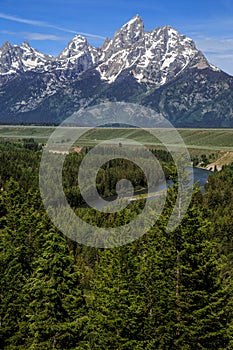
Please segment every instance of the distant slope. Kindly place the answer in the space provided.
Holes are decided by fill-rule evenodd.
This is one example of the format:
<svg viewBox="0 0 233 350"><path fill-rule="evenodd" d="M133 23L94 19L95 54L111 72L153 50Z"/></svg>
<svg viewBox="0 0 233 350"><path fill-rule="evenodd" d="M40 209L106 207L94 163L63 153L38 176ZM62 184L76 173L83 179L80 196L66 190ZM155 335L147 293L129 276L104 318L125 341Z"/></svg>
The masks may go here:
<svg viewBox="0 0 233 350"><path fill-rule="evenodd" d="M123 101L137 103L147 106L160 113L177 127L233 127L233 78L210 64L202 53L196 47L192 40L180 34L173 28L165 26L146 33L141 17L137 15L118 30L112 39L107 39L102 48L97 49L88 44L86 39L78 35L67 46L58 57L45 55L30 47L28 43L18 46L5 43L0 50L0 124L30 123L47 124L59 123L80 108L108 101Z"/></svg>

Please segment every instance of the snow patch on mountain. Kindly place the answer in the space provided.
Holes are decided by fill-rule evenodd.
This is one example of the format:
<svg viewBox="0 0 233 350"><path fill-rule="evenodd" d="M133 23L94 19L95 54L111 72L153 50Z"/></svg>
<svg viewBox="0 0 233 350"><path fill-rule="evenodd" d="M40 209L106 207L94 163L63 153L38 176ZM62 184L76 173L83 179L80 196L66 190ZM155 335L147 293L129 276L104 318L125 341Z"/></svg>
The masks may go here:
<svg viewBox="0 0 233 350"><path fill-rule="evenodd" d="M130 74L140 83L148 83L160 86L167 83L181 73L187 68L193 68L202 69L209 68L215 71L220 71L219 69L210 64L204 56L196 47L193 41L185 36L180 34L174 28L167 26L157 28L149 32L145 32L144 24L140 16L136 15L119 29L114 35L113 39L106 39L102 47L98 49L91 46L84 37L77 35L73 38L67 46L56 58L48 55L43 54L31 47L28 43L24 43L20 46L15 45L11 46L7 41L0 49L0 67L1 85L8 81L6 76L12 77L16 74L23 74L27 72L54 73L58 75L54 79L54 83L60 84L62 80L76 79L78 75L89 69L96 69L100 75L100 78L110 84L114 83L124 70Z"/></svg>
<svg viewBox="0 0 233 350"><path fill-rule="evenodd" d="M143 23L140 16L136 16L116 32L112 40L107 40L102 49L102 54L100 58L100 63L97 68L100 74L102 80L106 81L110 84L114 82L124 70L128 70L135 78L140 83L144 82L154 84L160 86L165 84L179 74L187 67L196 67L201 70L205 66L214 69L208 62L201 52L197 49L193 41L185 36L179 34L177 30L168 26L157 28L149 32L145 32Z"/></svg>
<svg viewBox="0 0 233 350"><path fill-rule="evenodd" d="M41 53L35 49L31 47L28 43L24 42L21 46L15 45L12 46L7 42L3 44L0 50L0 75L8 74L12 74L21 73L33 70L46 71L52 60L52 56L46 55Z"/></svg>
<svg viewBox="0 0 233 350"><path fill-rule="evenodd" d="M85 37L78 35L73 38L73 39L57 58L57 62L60 69L77 68L79 67L83 71L93 66L98 61L99 57L99 49L96 49L89 45Z"/></svg>

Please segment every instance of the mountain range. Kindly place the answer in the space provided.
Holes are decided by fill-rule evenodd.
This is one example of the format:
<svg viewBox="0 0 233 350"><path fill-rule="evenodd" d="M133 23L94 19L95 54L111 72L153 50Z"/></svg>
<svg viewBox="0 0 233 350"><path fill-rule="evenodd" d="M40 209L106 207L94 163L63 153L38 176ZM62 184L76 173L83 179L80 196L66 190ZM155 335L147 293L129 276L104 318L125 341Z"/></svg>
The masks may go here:
<svg viewBox="0 0 233 350"><path fill-rule="evenodd" d="M20 46L12 45L6 41L0 49L0 124L57 124L81 108L90 106L109 101L120 101L136 103L149 107L165 117L176 127L233 127L233 77L209 63L201 51L196 48L194 41L181 34L176 30L168 26L160 27L148 32L145 31L144 24L140 16L137 15L115 32L113 39L106 39L101 48L93 48L84 37L77 34L64 50L56 57L41 53L25 42Z"/></svg>

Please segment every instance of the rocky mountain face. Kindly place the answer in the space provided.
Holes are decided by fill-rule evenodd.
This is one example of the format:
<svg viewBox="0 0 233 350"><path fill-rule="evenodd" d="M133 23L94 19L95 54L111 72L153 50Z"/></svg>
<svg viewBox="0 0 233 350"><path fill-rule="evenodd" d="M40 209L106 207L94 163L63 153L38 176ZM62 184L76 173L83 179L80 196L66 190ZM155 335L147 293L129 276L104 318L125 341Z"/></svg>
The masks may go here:
<svg viewBox="0 0 233 350"><path fill-rule="evenodd" d="M137 15L116 32L112 39L107 39L100 49L93 48L84 37L77 35L57 57L45 55L30 47L29 43L24 43L20 46L4 43L0 51L0 123L41 123L45 124L58 123L80 108L108 101L122 101L138 103L152 108L171 121L175 126L186 127L233 127L233 78L209 63L205 57L196 47L193 41L170 27L165 26L146 33L142 19Z"/></svg>
<svg viewBox="0 0 233 350"><path fill-rule="evenodd" d="M100 50L96 49L89 45L87 41L83 36L77 35L68 45L61 53L56 60L57 65L57 69L59 68L63 70L71 69L71 70L75 69L79 72L82 72L88 69L93 67L94 64L98 62L100 54Z"/></svg>
<svg viewBox="0 0 233 350"><path fill-rule="evenodd" d="M30 46L26 41L20 46L11 46L9 42L3 44L0 50L0 75L2 76L7 75L11 75L19 73L23 73L29 71L36 70L41 72L46 71L53 60L51 56L45 55L30 47Z"/></svg>
<svg viewBox="0 0 233 350"><path fill-rule="evenodd" d="M101 60L103 61L98 68L102 79L106 79L110 83L114 82L121 72L127 69L131 70L132 75L136 78L139 83L151 83L160 86L168 82L182 72L188 65L202 69L209 67L211 68L204 56L197 50L193 41L181 35L174 29L170 27L166 27L158 28L148 33L144 32L144 25L140 17L136 16L119 30L115 34L113 39L109 41L103 46Z"/></svg>

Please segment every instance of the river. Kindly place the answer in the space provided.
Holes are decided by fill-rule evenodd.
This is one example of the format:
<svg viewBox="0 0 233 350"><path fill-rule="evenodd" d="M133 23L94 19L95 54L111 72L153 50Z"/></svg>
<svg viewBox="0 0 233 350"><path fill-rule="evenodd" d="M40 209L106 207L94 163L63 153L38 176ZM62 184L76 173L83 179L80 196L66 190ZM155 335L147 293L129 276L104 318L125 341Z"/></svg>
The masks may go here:
<svg viewBox="0 0 233 350"><path fill-rule="evenodd" d="M194 183L198 183L202 190L202 193L204 193L204 187L209 175L213 175L213 172L210 171L205 169L197 168L194 167L193 170L194 179ZM158 196L160 191L162 191L173 184L172 180L168 180L167 182L167 186L164 184L159 184L152 189L153 194L152 195L148 194L148 199L152 199ZM95 208L100 210L103 206L102 207L102 203L99 203L98 200L93 200L92 204ZM135 195L143 194L147 193L147 192L146 188L142 190L137 192ZM111 201L116 199L116 196L112 197L111 197L104 199L111 203ZM126 195L122 197L129 198L127 194ZM134 199L131 200L138 200L137 197ZM158 194L155 193L158 192Z"/></svg>

